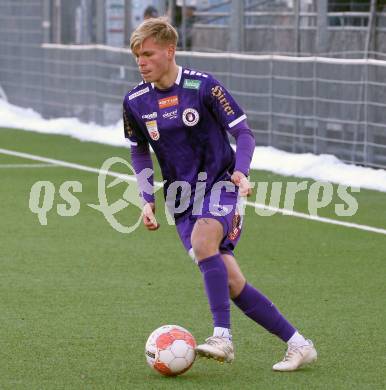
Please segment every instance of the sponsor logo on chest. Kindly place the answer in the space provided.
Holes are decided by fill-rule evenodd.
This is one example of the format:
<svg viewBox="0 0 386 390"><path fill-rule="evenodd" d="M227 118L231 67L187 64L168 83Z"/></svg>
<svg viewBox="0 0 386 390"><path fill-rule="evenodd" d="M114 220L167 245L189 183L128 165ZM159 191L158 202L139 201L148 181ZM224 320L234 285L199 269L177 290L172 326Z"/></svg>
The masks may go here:
<svg viewBox="0 0 386 390"><path fill-rule="evenodd" d="M150 136L152 140L157 141L160 137L160 135L158 130L157 121L155 120L151 120L153 121L149 121L145 122L146 127Z"/></svg>
<svg viewBox="0 0 386 390"><path fill-rule="evenodd" d="M158 100L158 104L160 109L163 109L171 107L176 106L179 104L178 96L176 95L174 96L172 96L161 99Z"/></svg>
<svg viewBox="0 0 386 390"><path fill-rule="evenodd" d="M162 117L165 119L170 119L168 120L176 119L177 117L178 111L179 110L175 109L172 111L163 113Z"/></svg>
<svg viewBox="0 0 386 390"><path fill-rule="evenodd" d="M198 90L200 88L201 80L187 79L184 80L183 88L189 89L193 89Z"/></svg>
<svg viewBox="0 0 386 390"><path fill-rule="evenodd" d="M151 119L156 119L157 117L157 112L153 112L151 113L142 115L142 119L153 120Z"/></svg>

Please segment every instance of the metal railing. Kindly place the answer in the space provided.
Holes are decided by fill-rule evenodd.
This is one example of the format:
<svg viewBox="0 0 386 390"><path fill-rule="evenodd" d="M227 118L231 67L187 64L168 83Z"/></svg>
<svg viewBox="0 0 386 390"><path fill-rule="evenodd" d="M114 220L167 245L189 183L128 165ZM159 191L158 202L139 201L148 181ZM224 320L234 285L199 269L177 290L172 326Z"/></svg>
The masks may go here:
<svg viewBox="0 0 386 390"><path fill-rule="evenodd" d="M182 65L210 72L228 88L247 113L249 123L259 145L272 145L281 149L297 152L328 153L335 155L346 161L372 166L386 167L386 62L372 59L347 59L325 58L318 56L306 57L220 53L178 52L178 62ZM34 108L46 117L63 117L74 116L84 121L92 121L102 124L111 124L120 119L122 96L140 80L136 65L129 51L125 49L94 45L81 46L57 45L42 45L45 37L43 23L42 0L30 3L20 0L14 0L11 6L0 1L0 13L4 18L0 43L0 85L10 102L21 106ZM30 20L30 24L25 23L25 16Z"/></svg>

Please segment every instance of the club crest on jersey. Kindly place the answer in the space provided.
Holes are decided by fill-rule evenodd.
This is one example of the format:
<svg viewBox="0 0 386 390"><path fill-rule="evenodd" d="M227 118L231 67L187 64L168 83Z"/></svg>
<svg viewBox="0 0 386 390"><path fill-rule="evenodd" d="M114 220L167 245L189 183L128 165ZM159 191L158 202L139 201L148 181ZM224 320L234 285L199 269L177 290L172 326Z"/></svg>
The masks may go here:
<svg viewBox="0 0 386 390"><path fill-rule="evenodd" d="M198 111L192 108L188 108L183 111L182 118L183 121L186 126L194 126L198 123L199 119L199 115Z"/></svg>
<svg viewBox="0 0 386 390"><path fill-rule="evenodd" d="M152 121L145 122L146 126L147 129L152 140L157 141L160 137L159 131L158 130L157 121L154 120Z"/></svg>

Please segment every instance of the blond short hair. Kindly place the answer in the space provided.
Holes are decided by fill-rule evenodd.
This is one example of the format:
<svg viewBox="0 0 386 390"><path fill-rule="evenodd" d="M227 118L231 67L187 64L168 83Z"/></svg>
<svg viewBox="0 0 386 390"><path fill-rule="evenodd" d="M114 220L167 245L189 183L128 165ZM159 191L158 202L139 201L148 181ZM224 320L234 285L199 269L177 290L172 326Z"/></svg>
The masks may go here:
<svg viewBox="0 0 386 390"><path fill-rule="evenodd" d="M130 48L133 53L143 44L144 40L148 38L153 37L157 43L162 44L172 44L176 47L178 39L178 34L175 28L169 23L165 17L160 17L158 18L151 18L144 21L135 29L131 35L130 42Z"/></svg>

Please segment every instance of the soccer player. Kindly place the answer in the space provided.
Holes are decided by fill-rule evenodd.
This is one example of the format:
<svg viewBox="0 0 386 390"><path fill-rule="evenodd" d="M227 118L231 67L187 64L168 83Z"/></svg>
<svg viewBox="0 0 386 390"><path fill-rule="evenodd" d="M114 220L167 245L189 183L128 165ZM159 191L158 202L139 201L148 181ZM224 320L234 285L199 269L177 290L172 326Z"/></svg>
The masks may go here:
<svg viewBox="0 0 386 390"><path fill-rule="evenodd" d="M153 174L147 174L153 169L149 146L153 149L158 160L164 180L164 192L167 206L174 217L178 233L184 246L197 263L202 274L214 326L213 335L197 346L196 354L231 363L234 358L230 318L230 303L231 299L247 316L288 344L287 351L283 360L272 367L278 371L292 371L317 359L317 353L311 341L305 339L264 295L247 282L236 261L233 251L240 237L242 222L237 200L250 194L251 186L247 178L255 144L253 135L248 126L245 114L227 90L208 73L183 68L175 63L175 53L178 36L176 30L163 18L145 20L131 35L130 45L137 62L143 81L126 95L123 104L124 132L131 145L131 156L143 203L143 223L148 230L156 230L159 226L156 220L153 187ZM236 139L236 153L231 149L228 133Z"/></svg>

